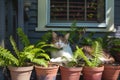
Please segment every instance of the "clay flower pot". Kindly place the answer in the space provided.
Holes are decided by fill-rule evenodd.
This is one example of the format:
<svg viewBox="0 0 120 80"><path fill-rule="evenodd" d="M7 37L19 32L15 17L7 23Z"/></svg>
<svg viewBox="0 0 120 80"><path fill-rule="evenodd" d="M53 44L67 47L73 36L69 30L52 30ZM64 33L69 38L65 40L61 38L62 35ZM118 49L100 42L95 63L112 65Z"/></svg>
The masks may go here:
<svg viewBox="0 0 120 80"><path fill-rule="evenodd" d="M89 67L85 66L83 69L83 79L86 80L101 80L103 71L104 70L104 66L98 67Z"/></svg>
<svg viewBox="0 0 120 80"><path fill-rule="evenodd" d="M33 69L33 66L21 67L14 67L10 66L8 67L10 71L11 77L12 80L30 80L31 73Z"/></svg>
<svg viewBox="0 0 120 80"><path fill-rule="evenodd" d="M81 73L82 69L82 67L77 67L69 68L61 66L60 67L60 71L62 80L79 80L80 78Z"/></svg>
<svg viewBox="0 0 120 80"><path fill-rule="evenodd" d="M35 66L36 76L37 74L37 80L56 80L56 76L58 71L59 66L55 65L57 66L47 67Z"/></svg>
<svg viewBox="0 0 120 80"><path fill-rule="evenodd" d="M103 77L101 78L104 80L117 80L119 75L120 70L120 66L116 65L104 65Z"/></svg>

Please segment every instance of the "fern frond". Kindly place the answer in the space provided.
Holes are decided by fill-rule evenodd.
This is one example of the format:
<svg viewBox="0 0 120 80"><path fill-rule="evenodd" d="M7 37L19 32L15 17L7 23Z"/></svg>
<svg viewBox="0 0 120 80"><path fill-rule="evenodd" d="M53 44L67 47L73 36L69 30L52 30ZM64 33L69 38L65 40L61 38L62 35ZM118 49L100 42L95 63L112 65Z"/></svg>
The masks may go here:
<svg viewBox="0 0 120 80"><path fill-rule="evenodd" d="M30 45L30 42L27 36L23 31L22 28L17 28L17 33L23 45L26 46Z"/></svg>
<svg viewBox="0 0 120 80"><path fill-rule="evenodd" d="M10 36L10 41L14 51L15 51L16 54L19 59L20 57L19 53L20 53L18 49L17 50L17 46L12 36Z"/></svg>
<svg viewBox="0 0 120 80"><path fill-rule="evenodd" d="M39 59L35 58L34 60L33 58L33 62L39 65L43 66L48 67L48 62L44 59Z"/></svg>
<svg viewBox="0 0 120 80"><path fill-rule="evenodd" d="M0 59L2 60L4 60L5 64L6 66L6 64L10 65L14 65L18 66L19 64L19 62L17 58L13 56L11 52L6 49L2 48L1 46L0 48ZM1 63L0 62L1 66L3 61Z"/></svg>
<svg viewBox="0 0 120 80"><path fill-rule="evenodd" d="M50 60L50 58L48 54L46 53L38 53L37 52L36 57L41 57L47 60Z"/></svg>
<svg viewBox="0 0 120 80"><path fill-rule="evenodd" d="M77 57L79 56L84 59L84 60L87 64L88 66L92 66L92 64L86 56L82 50L82 48L79 48L77 45L76 48L77 50L74 52L78 55L74 56Z"/></svg>

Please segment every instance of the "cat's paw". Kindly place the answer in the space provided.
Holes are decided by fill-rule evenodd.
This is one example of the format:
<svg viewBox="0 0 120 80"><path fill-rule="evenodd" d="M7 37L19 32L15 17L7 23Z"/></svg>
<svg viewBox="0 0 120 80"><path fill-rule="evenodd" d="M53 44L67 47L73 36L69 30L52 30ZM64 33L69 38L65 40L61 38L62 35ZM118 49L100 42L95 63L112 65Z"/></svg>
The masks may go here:
<svg viewBox="0 0 120 80"><path fill-rule="evenodd" d="M59 58L54 58L50 59L50 62L59 62L59 63L63 61L61 57L57 57Z"/></svg>

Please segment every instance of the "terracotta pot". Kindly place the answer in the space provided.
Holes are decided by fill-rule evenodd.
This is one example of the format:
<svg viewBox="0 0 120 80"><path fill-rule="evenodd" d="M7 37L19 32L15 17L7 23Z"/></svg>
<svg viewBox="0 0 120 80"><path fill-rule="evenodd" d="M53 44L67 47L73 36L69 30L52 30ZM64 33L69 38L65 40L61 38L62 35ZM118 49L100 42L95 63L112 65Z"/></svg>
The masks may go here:
<svg viewBox="0 0 120 80"><path fill-rule="evenodd" d="M61 66L60 67L60 71L62 80L79 80L80 78L81 73L82 69L82 67L79 67L69 68Z"/></svg>
<svg viewBox="0 0 120 80"><path fill-rule="evenodd" d="M104 80L117 80L117 79L119 75L120 70L120 66L110 65L104 65L103 77L101 78Z"/></svg>
<svg viewBox="0 0 120 80"><path fill-rule="evenodd" d="M104 70L104 66L100 67L89 67L85 66L83 69L83 80L101 80L103 71Z"/></svg>
<svg viewBox="0 0 120 80"><path fill-rule="evenodd" d="M56 80L56 76L58 71L59 66L47 67L48 68L45 67L35 66L36 76L37 74L37 80Z"/></svg>
<svg viewBox="0 0 120 80"><path fill-rule="evenodd" d="M30 80L31 73L33 69L33 66L23 67L14 67L10 66L8 67L10 71L11 77L12 80Z"/></svg>

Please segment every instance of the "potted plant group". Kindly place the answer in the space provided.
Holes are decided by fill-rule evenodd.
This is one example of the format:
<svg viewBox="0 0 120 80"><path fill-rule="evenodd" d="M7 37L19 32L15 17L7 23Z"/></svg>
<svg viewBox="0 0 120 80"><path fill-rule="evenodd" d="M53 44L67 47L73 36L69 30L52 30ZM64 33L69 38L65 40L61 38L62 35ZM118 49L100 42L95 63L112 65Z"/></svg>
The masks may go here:
<svg viewBox="0 0 120 80"><path fill-rule="evenodd" d="M43 40L40 41L36 44L29 47L34 48L30 50L28 50L32 53L26 57L30 58L29 59L31 63L32 62L34 65L36 74L37 80L55 80L56 78L57 73L59 66L55 64L50 63L50 57L47 52L52 50L57 48L54 48L52 44L48 44L47 41L41 41ZM28 44L27 42L29 41L27 37L27 35L25 40L24 38L25 34L21 31L21 34L19 29L18 33L19 31L19 35L22 42Z"/></svg>
<svg viewBox="0 0 120 80"><path fill-rule="evenodd" d="M5 48L0 47L0 55L1 65L6 66L7 66L10 71L11 77L12 80L30 80L31 73L34 67L33 65L35 64L47 67L48 63L49 58L50 59L48 54L46 52L45 54L45 49L41 49L46 46L52 46L49 44L47 44L43 42L39 42L39 44L35 45L31 45L29 40L27 36L24 33L21 28L18 28L17 31L19 37L21 42L22 42L23 46L21 50L20 51L17 47L17 45L15 41L11 35L10 37L10 41L12 45L14 52L12 52L9 50ZM56 68L56 72L57 74L58 65ZM43 77L42 80L44 80Z"/></svg>
<svg viewBox="0 0 120 80"><path fill-rule="evenodd" d="M91 55L89 55L83 51L83 48L79 48L77 45L76 49L76 53L78 53L85 62L85 66L83 68L83 72L82 70L83 75L83 79L86 80L101 80L103 71L104 69L104 65L103 67L101 60L100 62L99 56L101 56L102 48L98 41L93 41L93 43L91 47L87 47L89 48L87 49L91 48L89 49L91 50L89 54Z"/></svg>

